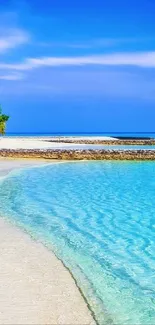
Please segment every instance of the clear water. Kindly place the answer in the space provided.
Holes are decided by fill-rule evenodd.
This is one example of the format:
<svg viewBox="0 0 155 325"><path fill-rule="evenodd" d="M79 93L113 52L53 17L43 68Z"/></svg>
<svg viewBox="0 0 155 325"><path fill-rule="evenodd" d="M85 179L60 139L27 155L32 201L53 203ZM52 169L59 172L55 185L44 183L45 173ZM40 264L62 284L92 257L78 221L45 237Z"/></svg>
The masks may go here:
<svg viewBox="0 0 155 325"><path fill-rule="evenodd" d="M78 145L65 146L67 147L63 146L61 148L60 144L58 148L55 147L55 150L59 149L60 150L128 150L155 150L155 145L100 145L92 144L84 145L81 144L81 145L76 146ZM50 145L49 148L50 150Z"/></svg>
<svg viewBox="0 0 155 325"><path fill-rule="evenodd" d="M155 162L112 162L88 162L55 164L40 168L26 169L5 178L0 182L0 214L8 217L31 233L35 238L39 238L47 245L53 249L57 256L59 256L70 269L87 299L97 319L100 324L144 324L155 324L155 187Z"/></svg>

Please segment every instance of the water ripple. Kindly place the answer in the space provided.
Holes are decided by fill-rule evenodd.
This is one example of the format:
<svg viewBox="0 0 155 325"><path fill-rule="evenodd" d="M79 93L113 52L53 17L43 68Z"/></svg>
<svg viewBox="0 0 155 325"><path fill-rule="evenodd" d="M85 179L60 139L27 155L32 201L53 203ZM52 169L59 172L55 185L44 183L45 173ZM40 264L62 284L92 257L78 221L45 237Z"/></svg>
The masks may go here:
<svg viewBox="0 0 155 325"><path fill-rule="evenodd" d="M91 162L71 163L46 166L42 168L27 169L2 180L0 184L0 212L18 223L50 246L71 270L84 293L100 324L106 324L135 325L154 324L155 320L155 255L154 251L155 243L155 162L112 162Z"/></svg>

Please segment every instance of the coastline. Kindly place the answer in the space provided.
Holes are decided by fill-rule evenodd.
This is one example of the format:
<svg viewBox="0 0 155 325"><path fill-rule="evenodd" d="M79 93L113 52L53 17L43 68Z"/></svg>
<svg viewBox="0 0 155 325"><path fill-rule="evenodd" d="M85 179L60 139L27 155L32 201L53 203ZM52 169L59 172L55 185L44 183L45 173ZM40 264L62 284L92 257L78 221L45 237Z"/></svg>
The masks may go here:
<svg viewBox="0 0 155 325"><path fill-rule="evenodd" d="M20 137L13 138L9 138L5 137L0 139L0 158L25 159L30 159L39 161L44 160L47 164L47 161L59 161L94 160L155 160L155 139L121 139L123 140L107 137L103 137L102 139L99 137L86 138L82 137L77 138L71 137L61 137L55 138L51 137L29 138L18 138ZM100 145L104 144L104 148L88 148L88 144L96 145L96 144ZM126 149L121 148L122 144L126 146ZM121 146L118 148L117 146L115 149L115 145ZM135 148L137 144L140 148ZM150 147L145 149L145 145ZM109 149L108 145L112 146ZM130 147L132 144L132 148Z"/></svg>
<svg viewBox="0 0 155 325"><path fill-rule="evenodd" d="M57 161L61 161L66 162L64 161L97 160L132 160L147 161L145 160L154 161L155 159L155 150L147 150L143 149L131 150L112 150L114 149L106 150L92 150L88 149L80 150L66 150L62 149L52 150L51 149L45 150L39 149L41 150L33 149L12 149L4 150L0 149L0 158L25 159L30 159L38 161L42 160L52 162Z"/></svg>
<svg viewBox="0 0 155 325"><path fill-rule="evenodd" d="M7 221L0 217L0 267L1 271L0 282L0 324L96 324L87 305L71 274L59 259L41 243L33 240L29 235L23 232ZM47 161L26 160L0 159L0 177L4 176L13 170L18 168L22 168L30 166L45 165Z"/></svg>
<svg viewBox="0 0 155 325"><path fill-rule="evenodd" d="M32 158L28 159L20 158L15 159L12 157L13 158L1 157L0 155L0 177L5 176L8 174L12 171L20 168L24 168L28 167L37 166L43 165L48 163L48 161L43 159L41 160L36 160Z"/></svg>

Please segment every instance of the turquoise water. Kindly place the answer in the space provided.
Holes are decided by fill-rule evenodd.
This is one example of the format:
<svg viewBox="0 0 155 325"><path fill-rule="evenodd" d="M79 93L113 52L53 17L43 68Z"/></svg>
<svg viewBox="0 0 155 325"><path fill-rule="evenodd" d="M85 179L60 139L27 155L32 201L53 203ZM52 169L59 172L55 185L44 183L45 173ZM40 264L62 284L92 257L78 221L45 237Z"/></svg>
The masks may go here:
<svg viewBox="0 0 155 325"><path fill-rule="evenodd" d="M92 144L84 145L80 144L82 145L78 145L64 146L60 147L60 144L58 148L55 147L56 151L57 149L62 150L128 150L155 150L155 145L100 145ZM50 145L49 148L50 150Z"/></svg>
<svg viewBox="0 0 155 325"><path fill-rule="evenodd" d="M88 301L91 308L100 324L144 324L155 324L155 187L155 162L88 162L56 164L43 167L26 169L12 174L0 181L0 213L14 221L31 233L35 238L39 238L47 245L53 249L57 256L61 258L65 264L70 269Z"/></svg>

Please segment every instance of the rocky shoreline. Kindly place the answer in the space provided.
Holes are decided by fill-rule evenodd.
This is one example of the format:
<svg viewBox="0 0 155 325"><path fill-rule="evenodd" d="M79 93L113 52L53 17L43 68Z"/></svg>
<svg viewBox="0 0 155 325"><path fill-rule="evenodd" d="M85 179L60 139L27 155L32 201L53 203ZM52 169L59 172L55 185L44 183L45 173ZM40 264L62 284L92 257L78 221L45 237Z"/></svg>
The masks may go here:
<svg viewBox="0 0 155 325"><path fill-rule="evenodd" d="M53 142L62 143L81 144L89 144L108 145L155 145L155 139L135 139L113 139L109 140L97 139L91 138L93 139L83 139L85 138L80 139L72 138L61 137L59 138L51 138L44 141Z"/></svg>
<svg viewBox="0 0 155 325"><path fill-rule="evenodd" d="M1 149L0 152L0 157L3 158L31 158L40 159L61 160L155 160L155 150L48 150L28 149L13 150L15 149Z"/></svg>

